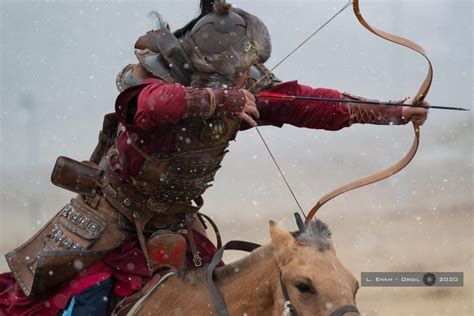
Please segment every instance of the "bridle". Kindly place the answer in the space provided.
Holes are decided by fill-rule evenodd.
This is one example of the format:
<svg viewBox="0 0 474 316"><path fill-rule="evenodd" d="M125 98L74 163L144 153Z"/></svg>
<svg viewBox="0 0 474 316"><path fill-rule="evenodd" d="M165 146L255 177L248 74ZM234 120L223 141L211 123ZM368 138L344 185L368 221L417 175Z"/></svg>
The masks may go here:
<svg viewBox="0 0 474 316"><path fill-rule="evenodd" d="M214 271L221 261L225 250L239 250L249 252L251 252L260 247L260 245L255 243L238 240L234 240L228 242L215 253L207 269L207 282L211 300L219 316L228 316L229 314L226 305L222 296L214 283L213 279ZM283 316L300 316L296 309L289 296L287 288L283 280L283 274L280 268L279 271L279 279L280 285L284 298L284 305ZM360 314L356 306L354 305L343 305L332 312L329 316L342 316L346 313L352 312ZM300 233L304 232L305 226L299 214L299 213L295 213L296 222Z"/></svg>
<svg viewBox="0 0 474 316"><path fill-rule="evenodd" d="M287 288L283 280L283 274L281 270L279 270L279 277L280 285L284 298L284 307L283 316L300 316L296 309L294 305L291 301ZM351 304L347 304L349 305L344 305L338 308L331 313L330 316L342 316L346 313L350 312L360 314L356 306ZM296 222L300 233L304 232L305 226L299 214L299 213L295 213Z"/></svg>
<svg viewBox="0 0 474 316"><path fill-rule="evenodd" d="M280 284L283 295L285 300L284 304L284 308L283 315L286 316L299 316L299 314L290 299L287 288L283 281L283 276L281 271L281 269L279 273L280 275ZM338 308L332 312L329 316L342 316L346 313L350 313L348 312L355 313L360 314L360 313L355 305L351 305L347 304L349 305L344 305Z"/></svg>
<svg viewBox="0 0 474 316"><path fill-rule="evenodd" d="M284 303L284 307L283 316L300 316L290 299L287 288L283 281L283 277L281 269L279 273L280 282L280 286L285 300ZM338 308L331 313L330 316L342 316L346 313L355 313L360 314L356 306L351 304L345 305Z"/></svg>

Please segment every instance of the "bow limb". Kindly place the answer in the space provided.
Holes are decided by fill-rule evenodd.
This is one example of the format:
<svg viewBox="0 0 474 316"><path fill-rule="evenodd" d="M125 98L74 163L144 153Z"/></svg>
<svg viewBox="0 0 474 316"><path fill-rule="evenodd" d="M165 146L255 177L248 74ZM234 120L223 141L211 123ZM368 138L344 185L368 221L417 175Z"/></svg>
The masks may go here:
<svg viewBox="0 0 474 316"><path fill-rule="evenodd" d="M416 154L420 141L420 126L413 122L414 134L414 139L411 147L407 154L399 161L393 165L383 170L369 176L357 180L342 186L330 192L321 198L311 210L308 214L305 223L309 223L319 209L325 204L334 198L344 193L379 181L389 177L395 174L407 166ZM433 72L432 65L424 49L419 45L407 39L379 30L368 23L361 14L359 4L359 0L353 0L353 10L359 22L370 32L384 39L411 49L422 55L428 63L428 72L415 97L413 104L417 104L421 103L428 93L432 82Z"/></svg>

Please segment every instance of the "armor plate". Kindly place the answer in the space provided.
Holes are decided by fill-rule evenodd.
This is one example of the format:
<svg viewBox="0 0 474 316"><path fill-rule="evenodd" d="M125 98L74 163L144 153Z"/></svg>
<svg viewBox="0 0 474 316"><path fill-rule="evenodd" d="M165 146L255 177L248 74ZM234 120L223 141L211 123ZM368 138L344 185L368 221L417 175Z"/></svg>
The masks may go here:
<svg viewBox="0 0 474 316"><path fill-rule="evenodd" d="M83 269L100 259L111 250L119 246L129 234L120 229L117 216L95 210L86 205L82 197L78 196L69 203L49 222L35 235L23 245L6 254L6 260L15 278L26 295L44 295L50 293L59 285L72 278Z"/></svg>
<svg viewBox="0 0 474 316"><path fill-rule="evenodd" d="M154 198L158 201L165 203L182 203L187 204L201 196L211 184L223 158L226 153L229 141L234 139L240 125L240 119L235 119L221 117L207 120L200 118L191 118L183 120L176 128L173 153L153 154L153 161L145 160L137 175L132 178L134 186L143 193Z"/></svg>

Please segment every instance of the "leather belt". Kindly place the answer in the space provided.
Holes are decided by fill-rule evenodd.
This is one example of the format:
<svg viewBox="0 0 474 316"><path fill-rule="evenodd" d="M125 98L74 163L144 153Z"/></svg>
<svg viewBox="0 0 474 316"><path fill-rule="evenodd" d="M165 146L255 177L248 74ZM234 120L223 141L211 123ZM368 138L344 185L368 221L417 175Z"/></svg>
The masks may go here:
<svg viewBox="0 0 474 316"><path fill-rule="evenodd" d="M159 201L153 197L148 196L140 192L129 184L122 181L111 171L107 161L104 159L99 163L104 173L101 182L102 191L107 200L115 207L125 214L131 220L133 220L133 212L159 214L165 214L167 215L185 213L197 213L203 204L203 200L201 196L194 200L197 206L194 206L190 204L167 202L163 202Z"/></svg>
<svg viewBox="0 0 474 316"><path fill-rule="evenodd" d="M163 203L141 193L130 185L120 180L110 169L106 156L100 161L100 166L103 171L103 175L100 181L100 185L103 194L108 202L127 217L131 221L135 224L136 231L139 242L147 263L149 271L153 272L152 262L149 256L145 242L144 229L149 221L158 214L190 214L198 212L203 203L202 196L194 200L197 206L193 206L188 204L172 203Z"/></svg>

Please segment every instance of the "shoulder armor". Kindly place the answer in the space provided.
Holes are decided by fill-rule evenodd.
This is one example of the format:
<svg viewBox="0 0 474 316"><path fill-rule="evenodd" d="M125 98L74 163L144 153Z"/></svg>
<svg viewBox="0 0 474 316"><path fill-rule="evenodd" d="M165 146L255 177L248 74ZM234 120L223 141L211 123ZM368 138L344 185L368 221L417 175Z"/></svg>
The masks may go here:
<svg viewBox="0 0 474 316"><path fill-rule="evenodd" d="M145 50L140 50L136 49L135 52L140 64L129 64L120 71L116 79L116 83L117 87L120 92L132 86L139 84L142 80L150 78L157 78L171 83L175 82L171 74L158 53L153 52L147 49Z"/></svg>
<svg viewBox="0 0 474 316"><path fill-rule="evenodd" d="M174 83L175 81L167 65L162 57L160 53L157 53L147 49L143 50L135 49L135 54L141 66L142 66L150 73L154 76L159 78L168 82Z"/></svg>
<svg viewBox="0 0 474 316"><path fill-rule="evenodd" d="M183 48L181 43L167 27L160 28L162 29L147 32L144 36L140 37L135 44L135 53L140 62L145 68L156 76L162 77L163 67L169 75L169 76L173 78L173 82L178 82L185 85L189 84L192 73L195 71L189 58ZM156 69L157 66L161 69Z"/></svg>
<svg viewBox="0 0 474 316"><path fill-rule="evenodd" d="M130 87L138 84L144 79L150 76L142 66L138 64L129 64L120 71L116 78L116 83L117 89L121 92Z"/></svg>

